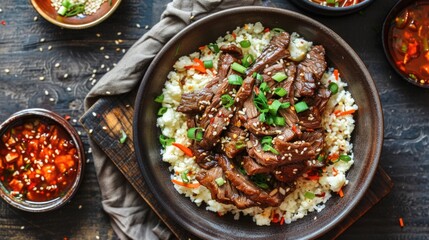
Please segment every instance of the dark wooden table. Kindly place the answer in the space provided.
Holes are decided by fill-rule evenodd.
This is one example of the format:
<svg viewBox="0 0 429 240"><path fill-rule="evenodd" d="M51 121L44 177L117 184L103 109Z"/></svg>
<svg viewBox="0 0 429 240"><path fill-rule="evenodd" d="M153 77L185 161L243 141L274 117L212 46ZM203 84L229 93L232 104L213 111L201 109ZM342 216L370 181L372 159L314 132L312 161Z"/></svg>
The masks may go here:
<svg viewBox="0 0 429 240"><path fill-rule="evenodd" d="M168 1L131 0L123 2L114 14L102 24L86 30L70 30L58 28L41 18L35 11L27 0L1 0L0 8L0 122L13 113L22 109L36 107L51 109L64 116L69 115L72 125L80 132L85 145L88 162L85 172L85 178L77 194L70 203L59 210L49 213L37 214L21 212L0 201L0 239L116 239L115 235L110 225L109 219L102 209L99 189L87 136L77 121L83 112L83 99L94 83L120 59L125 51L142 35L157 22ZM331 18L318 16L303 12L333 29L351 45L366 64L376 83L383 106L385 129L384 146L380 164L392 178L395 184L391 193L342 235L342 239L429 239L429 152L428 147L429 139L426 135L429 131L429 109L428 90L418 88L401 80L393 71L386 61L382 50L380 33L383 19L397 0L378 0L360 13L344 17ZM286 0L273 0L267 4L302 12ZM406 227L401 228L397 220L402 216Z"/></svg>

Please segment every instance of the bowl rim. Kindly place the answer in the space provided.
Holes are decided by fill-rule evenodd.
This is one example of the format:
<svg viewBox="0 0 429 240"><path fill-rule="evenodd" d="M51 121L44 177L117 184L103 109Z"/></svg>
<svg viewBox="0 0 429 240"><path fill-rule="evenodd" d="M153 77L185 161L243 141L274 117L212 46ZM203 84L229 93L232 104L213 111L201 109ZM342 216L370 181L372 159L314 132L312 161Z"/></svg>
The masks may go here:
<svg viewBox="0 0 429 240"><path fill-rule="evenodd" d="M352 6L342 7L336 7L324 6L313 2L308 0L292 0L292 2L293 2L305 9L317 14L329 16L338 16L350 14L360 10L368 6L376 0L365 0L357 4Z"/></svg>
<svg viewBox="0 0 429 240"><path fill-rule="evenodd" d="M421 84L413 80L404 73L398 69L392 56L390 52L389 36L393 21L398 14L405 9L418 2L424 2L429 5L429 0L399 0L389 11L383 21L381 36L384 54L386 58L390 65L399 76L404 80L410 83L415 86L422 88L429 88L429 84Z"/></svg>
<svg viewBox="0 0 429 240"><path fill-rule="evenodd" d="M70 24L59 22L52 18L41 9L37 3L37 0L31 0L31 3L33 7L44 19L57 26L68 29L74 29L74 30L90 28L99 24L105 20L111 15L113 14L118 7L121 2L121 0L117 0L113 6L103 15L95 20L91 22L83 24Z"/></svg>
<svg viewBox="0 0 429 240"><path fill-rule="evenodd" d="M150 79L149 76L156 68L157 63L161 61L163 56L167 51L171 47L183 37L199 25L203 25L207 22L220 17L226 14L239 14L242 12L251 11L256 13L268 11L303 19L316 27L321 31L327 32L337 40L339 44L346 48L357 65L362 69L365 76L371 92L376 93L374 96L374 106L377 117L376 126L373 127L377 137L373 153L371 158L373 165L368 168L366 181L362 185L362 189L368 189L377 169L381 153L383 142L383 128L384 122L380 99L374 82L365 65L354 50L335 32L321 23L311 18L300 13L285 9L262 6L243 6L229 9L214 13L196 21L183 29L170 39L158 53L152 61L145 73L139 87L135 103L135 112L133 120L133 132L135 151L137 159L145 181L150 181L144 171L143 163L144 159L142 159L143 151L139 146L143 141L139 133L137 125L139 117L139 110L141 106L141 100L144 90ZM307 237L312 238L320 237L332 229L345 218L350 211L360 202L366 191L359 191L358 195L354 197L350 203L322 229L317 230ZM204 235L204 233L196 232L191 229L182 222L176 223L194 234L204 238L214 238L209 235ZM149 183L149 189L152 193L156 191ZM166 210L166 215L170 217L170 212ZM233 25L231 29L235 27Z"/></svg>
<svg viewBox="0 0 429 240"><path fill-rule="evenodd" d="M37 213L41 212L45 212L57 209L68 203L78 190L83 178L85 165L85 157L84 146L76 130L73 128L69 122L55 112L41 108L29 108L17 112L13 114L0 124L0 136L2 136L5 131L11 127L18 121L23 119L40 118L44 118L54 122L64 129L74 142L79 155L77 173L74 181L64 196L44 202L38 202L34 204L23 201L15 200L5 193L3 184L0 181L0 197L11 206L24 211Z"/></svg>

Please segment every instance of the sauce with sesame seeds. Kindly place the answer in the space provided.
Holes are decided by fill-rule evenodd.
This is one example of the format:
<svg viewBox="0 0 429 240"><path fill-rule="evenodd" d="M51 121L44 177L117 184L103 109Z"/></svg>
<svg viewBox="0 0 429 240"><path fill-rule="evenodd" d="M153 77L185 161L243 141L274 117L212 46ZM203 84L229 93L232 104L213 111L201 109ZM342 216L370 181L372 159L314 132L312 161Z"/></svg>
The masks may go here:
<svg viewBox="0 0 429 240"><path fill-rule="evenodd" d="M78 151L72 139L63 128L49 121L34 119L25 120L21 125L16 125L10 128L1 136L0 147L0 179L2 183L8 191L11 197L28 201L41 202L48 201L62 196L72 185L77 175L78 159Z"/></svg>

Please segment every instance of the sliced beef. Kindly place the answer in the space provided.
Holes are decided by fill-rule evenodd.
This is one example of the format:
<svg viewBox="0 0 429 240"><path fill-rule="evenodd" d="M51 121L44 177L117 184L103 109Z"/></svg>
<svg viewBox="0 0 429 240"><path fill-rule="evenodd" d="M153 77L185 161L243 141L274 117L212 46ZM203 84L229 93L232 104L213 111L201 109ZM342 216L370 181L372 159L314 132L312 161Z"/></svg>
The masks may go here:
<svg viewBox="0 0 429 240"><path fill-rule="evenodd" d="M228 45L224 45L220 47L220 50L225 53L232 55L233 57L237 59L241 59L243 58L243 54L241 48L234 44L230 44Z"/></svg>
<svg viewBox="0 0 429 240"><path fill-rule="evenodd" d="M243 209L258 205L246 196L235 188L231 184L224 176L222 168L218 167L214 167L208 170L203 170L199 171L196 177L200 184L201 184L210 190L212 198L222 203L229 204L234 204L238 209ZM222 178L226 181L223 185L219 186L216 182L217 178Z"/></svg>
<svg viewBox="0 0 429 240"><path fill-rule="evenodd" d="M271 126L261 122L258 118L253 118L244 123L244 125L247 130L255 135L262 136L271 136L279 134L283 131L284 131L284 127L280 126Z"/></svg>
<svg viewBox="0 0 429 240"><path fill-rule="evenodd" d="M196 144L194 144L190 146L191 149L195 158L195 162L202 168L207 169L209 169L217 165L217 163L214 158L214 155L212 151L208 151L200 147Z"/></svg>
<svg viewBox="0 0 429 240"><path fill-rule="evenodd" d="M250 140L247 144L247 149L249 156L256 160L260 165L267 166L276 166L280 164L281 164L282 160L280 155L277 155L269 151L265 152L262 148L261 144L259 140L255 135L251 134L250 135Z"/></svg>
<svg viewBox="0 0 429 240"><path fill-rule="evenodd" d="M229 54L224 54L222 53L219 57L217 73L215 78L207 84L206 88L210 88L214 94L217 90L217 88L218 84L222 83L227 75L230 69L231 64L237 60L236 58Z"/></svg>
<svg viewBox="0 0 429 240"><path fill-rule="evenodd" d="M177 108L177 111L184 113L192 114L196 114L204 111L207 106L209 105L212 98L214 94L209 90L209 89L205 88L200 91L196 92L186 93L182 94L182 96L180 104Z"/></svg>
<svg viewBox="0 0 429 240"><path fill-rule="evenodd" d="M274 167L265 166L261 165L258 163L252 158L248 156L244 156L241 161L241 163L244 169L248 175L252 175L264 173L269 173L273 171Z"/></svg>
<svg viewBox="0 0 429 240"><path fill-rule="evenodd" d="M282 182L289 183L294 181L298 178L304 173L308 170L308 166L302 163L296 163L292 164L289 164L280 166L274 170L274 176L277 180Z"/></svg>
<svg viewBox="0 0 429 240"><path fill-rule="evenodd" d="M212 122L207 127L204 132L203 138L201 142L199 142L199 145L205 149L210 149L214 147L219 141L221 137L223 131L226 129L230 122L230 119L232 116L233 111L224 107L221 107L219 111L214 117Z"/></svg>
<svg viewBox="0 0 429 240"><path fill-rule="evenodd" d="M299 121L298 115L297 115L295 110L293 108L289 107L290 108L283 109L279 109L279 114L284 118L287 125L291 127L296 126L296 125Z"/></svg>
<svg viewBox="0 0 429 240"><path fill-rule="evenodd" d="M255 72L259 72L264 69L266 65L270 65L283 58L285 58L290 55L288 49L287 51L290 40L290 36L287 32L283 32L277 36L273 37L268 46L264 50L260 56L256 59L254 64L247 70L249 76Z"/></svg>
<svg viewBox="0 0 429 240"><path fill-rule="evenodd" d="M248 134L244 129L234 126L230 126L228 130L225 135L227 140L226 141L222 146L222 150L228 158L233 158L246 149L246 139L248 135Z"/></svg>
<svg viewBox="0 0 429 240"><path fill-rule="evenodd" d="M296 79L294 83L294 89L295 97L307 96L311 96L313 95L322 76L326 69L327 65L325 58L325 50L322 45L318 45L311 48L311 50L307 53L307 57L303 61L298 64L297 69L297 74Z"/></svg>
<svg viewBox="0 0 429 240"><path fill-rule="evenodd" d="M236 94L235 101L235 102L240 104L236 105L237 107L241 107L243 104L249 97L252 93L253 87L256 79L251 76L247 76L243 81L243 83L239 89Z"/></svg>
<svg viewBox="0 0 429 240"><path fill-rule="evenodd" d="M283 200L285 196L281 194L277 191L273 194L262 189L256 185L256 184L249 180L249 178L238 171L236 166L233 165L226 156L221 155L217 155L216 158L219 164L224 172L226 177L231 183L234 186L240 191L244 193L247 197L253 201L258 203L262 206L279 206Z"/></svg>
<svg viewBox="0 0 429 240"><path fill-rule="evenodd" d="M322 115L325 109L330 96L330 91L324 88L319 88L319 89L316 96L312 98L308 97L303 100L310 106L309 110L303 112L299 114L298 113L299 121L300 119L299 124L305 128L310 129L317 129L322 127Z"/></svg>

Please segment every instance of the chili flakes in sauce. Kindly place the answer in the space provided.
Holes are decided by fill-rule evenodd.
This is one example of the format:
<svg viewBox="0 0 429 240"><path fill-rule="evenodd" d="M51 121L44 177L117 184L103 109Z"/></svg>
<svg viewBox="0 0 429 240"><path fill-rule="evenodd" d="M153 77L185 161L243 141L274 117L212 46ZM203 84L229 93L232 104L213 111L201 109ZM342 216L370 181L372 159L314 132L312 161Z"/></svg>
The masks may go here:
<svg viewBox="0 0 429 240"><path fill-rule="evenodd" d="M48 121L36 119L30 119L25 121L20 125L16 125L10 128L1 136L0 147L0 180L12 197L30 201L40 202L47 201L60 197L68 190L75 180L77 174L78 160L79 158L77 149L74 142L68 133L61 127Z"/></svg>

